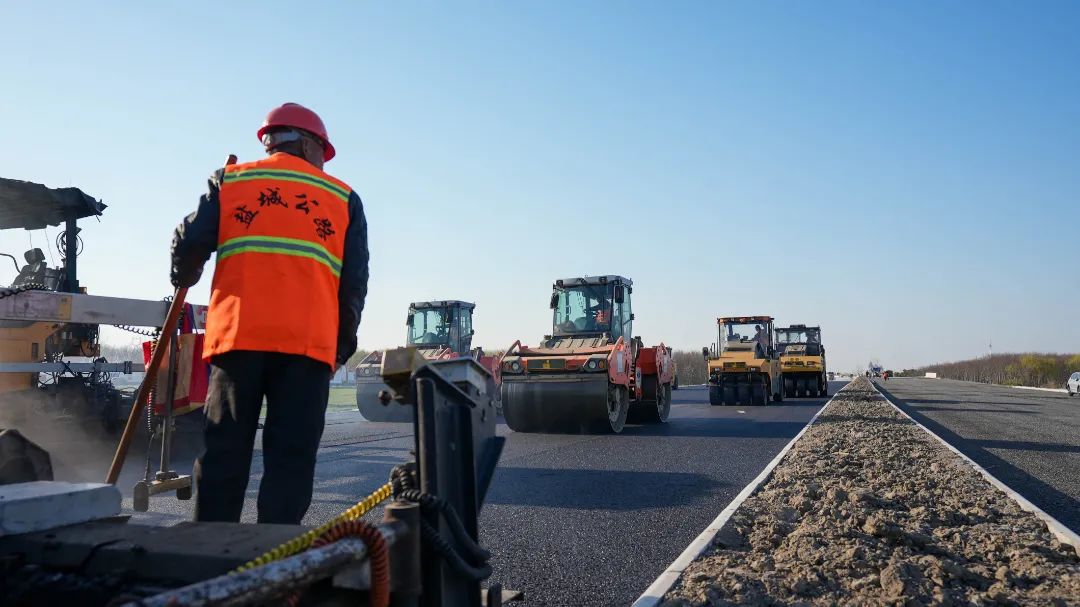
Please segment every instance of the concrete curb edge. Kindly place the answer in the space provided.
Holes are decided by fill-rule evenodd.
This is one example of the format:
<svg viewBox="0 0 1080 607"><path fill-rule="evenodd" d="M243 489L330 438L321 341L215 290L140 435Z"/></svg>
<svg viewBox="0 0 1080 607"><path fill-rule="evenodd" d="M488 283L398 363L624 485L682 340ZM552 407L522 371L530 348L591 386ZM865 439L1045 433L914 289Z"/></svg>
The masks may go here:
<svg viewBox="0 0 1080 607"><path fill-rule="evenodd" d="M781 450L766 466L758 476L752 480L688 546L644 592L632 605L632 607L657 607L666 593L670 590L691 562L701 555L734 513L757 489L767 481L773 471L794 445L834 400L837 394L847 388L849 382L829 399L796 435Z"/></svg>

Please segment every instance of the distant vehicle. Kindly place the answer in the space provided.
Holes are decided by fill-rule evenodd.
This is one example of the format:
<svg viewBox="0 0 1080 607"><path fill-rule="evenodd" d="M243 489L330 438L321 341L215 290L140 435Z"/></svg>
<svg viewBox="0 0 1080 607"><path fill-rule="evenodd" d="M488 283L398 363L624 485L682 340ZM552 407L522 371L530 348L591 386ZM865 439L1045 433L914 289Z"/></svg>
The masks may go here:
<svg viewBox="0 0 1080 607"><path fill-rule="evenodd" d="M825 349L822 343L820 327L801 324L794 324L787 327L779 328L775 331L777 351L780 355L782 370L784 397L788 398L805 397L822 397L828 395L828 378L826 364Z"/></svg>
<svg viewBox="0 0 1080 607"><path fill-rule="evenodd" d="M712 353L707 346L702 352L707 364L710 404L714 406L729 405L757 406L782 401L784 397L780 358L774 346L774 317L762 315L718 318L718 332L717 350Z"/></svg>
<svg viewBox="0 0 1080 607"><path fill-rule="evenodd" d="M836 378L836 374L833 372L828 372L828 380L830 381L834 381Z"/></svg>
<svg viewBox="0 0 1080 607"><path fill-rule="evenodd" d="M1070 396L1080 393L1080 371L1073 373L1067 381L1066 386L1067 391Z"/></svg>

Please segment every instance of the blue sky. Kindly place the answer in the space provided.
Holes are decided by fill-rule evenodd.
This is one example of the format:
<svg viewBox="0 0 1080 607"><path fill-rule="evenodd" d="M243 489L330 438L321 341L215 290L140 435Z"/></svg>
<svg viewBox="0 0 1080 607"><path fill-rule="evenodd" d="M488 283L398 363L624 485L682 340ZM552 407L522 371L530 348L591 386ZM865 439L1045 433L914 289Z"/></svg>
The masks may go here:
<svg viewBox="0 0 1080 607"><path fill-rule="evenodd" d="M634 278L635 331L648 341L695 349L713 341L718 315L769 313L784 323L821 323L834 368L853 369L874 356L892 368L979 355L993 338L995 351L1080 351L1080 36L1080 4L1065 2L594 3L590 2L342 3L332 6L285 3L19 3L3 0L1 111L5 115L2 176L80 188L111 205L100 222L85 222L82 282L94 293L155 299L169 294L167 245L174 225L194 207L208 175L231 152L248 161L262 154L254 133L269 107L296 100L322 113L339 153L326 170L350 183L366 201L372 257L370 295L360 334L361 347L391 346L404 340L404 308L412 299L457 298L477 301L477 343L492 348L537 340L549 327L548 293L554 277L615 272ZM0 231L0 250L18 253L46 235ZM190 297L208 300L208 276Z"/></svg>

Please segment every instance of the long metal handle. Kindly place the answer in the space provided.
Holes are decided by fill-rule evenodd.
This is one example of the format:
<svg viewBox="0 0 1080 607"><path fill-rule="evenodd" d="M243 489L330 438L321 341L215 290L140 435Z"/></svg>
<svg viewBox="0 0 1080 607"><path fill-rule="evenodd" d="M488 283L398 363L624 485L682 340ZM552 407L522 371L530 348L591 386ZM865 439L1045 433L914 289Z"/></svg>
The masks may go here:
<svg viewBox="0 0 1080 607"><path fill-rule="evenodd" d="M164 325L162 326L163 334L158 347L153 354L138 392L106 477L106 483L115 485L132 440L138 419L150 393L155 384L157 373L165 353L178 332L177 327L179 317L184 305L188 288L176 288L172 303L168 311ZM226 166L236 164L238 160L236 154L229 154L225 163ZM171 410L172 403L170 400L169 405Z"/></svg>
<svg viewBox="0 0 1080 607"><path fill-rule="evenodd" d="M178 381L179 359L180 350L179 346L180 332L176 330L169 349L169 369L167 377L167 388L165 394L166 407L162 426L161 455L159 469L159 475L171 473L171 465L170 461L173 430L173 421L176 390Z"/></svg>
<svg viewBox="0 0 1080 607"><path fill-rule="evenodd" d="M118 478L135 432L141 413L156 382L157 374L166 353L177 332L177 325L186 297L188 288L177 288L162 328L162 336L147 366L145 375L141 383L105 480L109 484L115 484Z"/></svg>

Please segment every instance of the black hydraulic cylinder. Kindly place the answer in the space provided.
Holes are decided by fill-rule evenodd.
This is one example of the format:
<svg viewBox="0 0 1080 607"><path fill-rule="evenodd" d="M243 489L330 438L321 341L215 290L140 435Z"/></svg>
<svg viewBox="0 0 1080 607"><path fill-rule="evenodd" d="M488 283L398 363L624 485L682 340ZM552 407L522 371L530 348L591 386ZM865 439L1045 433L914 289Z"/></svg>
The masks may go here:
<svg viewBox="0 0 1080 607"><path fill-rule="evenodd" d="M63 291L71 293L79 293L79 284L77 274L78 234L79 230L76 218L67 218L65 228L65 283L63 286Z"/></svg>
<svg viewBox="0 0 1080 607"><path fill-rule="evenodd" d="M399 523L407 530L399 541L390 548L391 585L392 583L391 607L417 607L422 593L421 540L420 524L421 516L419 504L413 502L393 501L384 508L384 523Z"/></svg>

